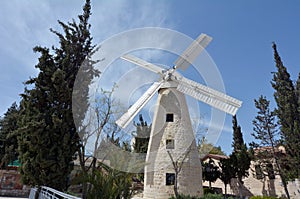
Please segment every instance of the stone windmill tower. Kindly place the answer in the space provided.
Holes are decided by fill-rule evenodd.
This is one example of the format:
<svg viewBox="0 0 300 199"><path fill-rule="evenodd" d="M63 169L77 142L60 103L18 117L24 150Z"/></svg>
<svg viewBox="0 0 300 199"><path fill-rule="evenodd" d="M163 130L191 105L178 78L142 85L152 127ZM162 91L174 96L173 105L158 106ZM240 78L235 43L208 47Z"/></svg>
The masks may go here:
<svg viewBox="0 0 300 199"><path fill-rule="evenodd" d="M144 186L144 198L159 199L167 199L176 192L193 196L199 196L203 195L202 184L202 169L188 110L185 94L192 96L196 99L228 113L234 115L240 106L242 102L225 94L188 79L176 72L178 68L185 69L190 65L199 54L208 44L212 38L202 33L184 52L175 62L175 66L167 70L128 54L121 57L123 59L145 68L160 75L159 81L153 83L151 87L142 95L134 105L130 107L126 113L115 122L124 129L153 96L158 91L157 107L155 111L154 116L146 159Z"/></svg>

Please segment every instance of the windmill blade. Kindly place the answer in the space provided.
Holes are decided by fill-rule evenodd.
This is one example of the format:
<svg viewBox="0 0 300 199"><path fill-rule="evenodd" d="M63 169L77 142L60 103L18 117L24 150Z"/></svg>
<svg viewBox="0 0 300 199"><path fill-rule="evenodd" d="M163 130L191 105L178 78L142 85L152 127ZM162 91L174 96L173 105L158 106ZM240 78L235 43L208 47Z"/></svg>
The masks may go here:
<svg viewBox="0 0 300 199"><path fill-rule="evenodd" d="M139 58L129 54L126 55L122 56L121 55L121 59L128 61L135 64L143 67L153 72L157 73L161 75L163 73L164 69L160 67L145 61Z"/></svg>
<svg viewBox="0 0 300 199"><path fill-rule="evenodd" d="M176 89L199 100L216 108L232 115L235 115L237 111L241 106L242 102L236 99L216 90L212 89L208 87L183 77L181 77L178 81L179 83Z"/></svg>
<svg viewBox="0 0 300 199"><path fill-rule="evenodd" d="M147 103L153 96L156 93L163 83L163 81L159 81L161 82L156 82L153 84L151 86L137 101L137 102L128 109L126 113L121 116L116 122L116 124L122 128L126 128L126 127L132 120L136 115Z"/></svg>
<svg viewBox="0 0 300 199"><path fill-rule="evenodd" d="M197 39L193 41L191 45L184 51L174 63L177 69L178 68L179 68L183 70L187 69L188 66L191 65L191 64L206 47L210 42L212 39L212 37L202 33Z"/></svg>

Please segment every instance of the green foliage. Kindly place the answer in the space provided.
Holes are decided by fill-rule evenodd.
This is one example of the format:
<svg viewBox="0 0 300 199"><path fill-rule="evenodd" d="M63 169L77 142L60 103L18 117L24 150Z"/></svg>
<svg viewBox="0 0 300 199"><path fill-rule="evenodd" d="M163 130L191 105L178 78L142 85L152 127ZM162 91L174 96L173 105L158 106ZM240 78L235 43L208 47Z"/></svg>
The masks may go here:
<svg viewBox="0 0 300 199"><path fill-rule="evenodd" d="M230 156L231 161L233 166L234 166L235 175L239 180L242 184L242 178L248 176L248 169L250 168L251 156L248 151L247 148L246 144L244 142L241 127L238 125L236 116L233 116L233 143L232 145L234 149L232 154Z"/></svg>
<svg viewBox="0 0 300 199"><path fill-rule="evenodd" d="M138 153L147 153L148 146L151 129L151 124L149 127L147 123L143 118L142 115L139 115L139 123L137 123L135 124L136 128L136 132L134 145L133 147L135 152Z"/></svg>
<svg viewBox="0 0 300 199"><path fill-rule="evenodd" d="M298 165L300 164L300 107L299 88L300 82L299 78L295 87L293 82L290 78L290 74L288 73L287 69L283 64L277 50L276 44L273 42L274 57L276 65L277 71L273 73L273 78L271 82L272 86L274 89L274 96L277 106L275 112L278 117L280 126L282 140L281 140L285 147L287 156L285 161L289 162L289 164L293 169L287 168L283 168L287 176L291 179L296 178L300 176L300 170Z"/></svg>
<svg viewBox="0 0 300 199"><path fill-rule="evenodd" d="M133 148L135 153L144 153L144 155L141 161L142 161L142 164L145 164L146 156L148 148L149 138L150 140L151 125L148 126L147 122L145 121L144 120L142 114L140 114L139 117L139 122L134 124L136 128L136 131L134 137L134 141ZM141 181L145 180L144 179L144 169L143 167L139 173L140 174L136 174L136 177Z"/></svg>
<svg viewBox="0 0 300 199"><path fill-rule="evenodd" d="M240 151L234 152L230 155L230 158L233 163L234 167L234 169L236 176L242 184L242 179L243 177L247 177L249 174L248 169L249 171L251 159L249 153L247 149L246 144L244 144L241 149Z"/></svg>
<svg viewBox="0 0 300 199"><path fill-rule="evenodd" d="M271 103L264 96L260 96L258 100L254 100L255 104L255 106L258 110L258 114L255 118L252 123L254 125L253 130L255 131L251 135L255 138L256 142L253 142L252 145L254 148L257 147L270 146L275 147L277 143L278 145L279 139L278 134L277 123L276 125L275 115L274 111L270 111L269 104Z"/></svg>
<svg viewBox="0 0 300 199"><path fill-rule="evenodd" d="M210 188L204 187L203 190L203 194L205 195L210 194L214 194L214 190Z"/></svg>
<svg viewBox="0 0 300 199"><path fill-rule="evenodd" d="M201 141L201 145L199 147L198 145L200 157L203 157L208 154L215 154L222 155L226 155L225 152L223 152L220 146L217 147L213 145L212 144L207 142L204 137L203 137Z"/></svg>
<svg viewBox="0 0 300 199"><path fill-rule="evenodd" d="M237 117L235 116L237 115L233 116L233 121L232 119L233 127L233 141L232 145L234 152L241 150L241 149L244 144L243 136L242 133L241 128L238 124L237 121Z"/></svg>
<svg viewBox="0 0 300 199"><path fill-rule="evenodd" d="M211 193L204 195L205 196L198 198L201 199L222 199L225 197L223 195L219 194L212 194Z"/></svg>
<svg viewBox="0 0 300 199"><path fill-rule="evenodd" d="M299 72L298 77L296 84L296 96L298 100L298 112L300 112L300 74Z"/></svg>
<svg viewBox="0 0 300 199"><path fill-rule="evenodd" d="M50 30L59 38L60 47L52 47L51 51L47 48L37 46L33 50L41 54L38 64L36 66L40 71L37 77L29 79L26 83L33 89L25 89L20 106L21 117L18 121L19 144L20 160L22 165L21 169L22 179L24 183L35 186L45 185L60 190L65 190L68 186L68 181L69 175L73 168L73 157L80 145L79 137L74 123L72 111L72 105L76 107L72 102L72 95L75 79L80 67L84 61L86 57L94 47L90 45L92 39L89 32L90 27L88 20L91 14L90 9L90 1L87 0L83 10L83 14L78 16L79 20L78 25L74 20L70 23L59 22L64 32L60 33L56 31ZM74 117L77 121L83 120L88 102L88 87L87 90L81 92L76 95L81 103L80 114ZM83 68L90 79L80 82L86 86L91 82L91 78L99 74L87 63Z"/></svg>
<svg viewBox="0 0 300 199"><path fill-rule="evenodd" d="M219 178L220 174L219 167L216 165L215 165L213 160L211 159L208 160L210 161L202 163L202 175L203 181L209 181L209 188L211 188L211 183L216 181Z"/></svg>
<svg viewBox="0 0 300 199"><path fill-rule="evenodd" d="M197 197L186 195L180 195L176 198L177 197L172 197L168 199L223 199L224 197L224 196L220 194L216 194L208 193L201 197ZM233 197L228 197L228 199L233 199Z"/></svg>
<svg viewBox="0 0 300 199"><path fill-rule="evenodd" d="M279 199L277 197L267 196L254 196L250 197L250 199Z"/></svg>
<svg viewBox="0 0 300 199"><path fill-rule="evenodd" d="M270 162L270 158L275 161L276 170L279 174L283 184L286 194L289 195L287 187L287 179L285 175L285 172L281 169L283 165L279 163L282 163L281 157L285 157L276 149L276 146L279 142L279 138L277 133L278 129L277 128L277 124L275 120L275 113L272 111L270 111L269 104L270 102L265 98L267 97L260 96L259 100L255 100L255 106L258 110L258 114L253 121L254 128L253 129L255 133L252 133L252 136L257 140L251 144L254 147L260 147L255 154L256 162L258 162L258 168L263 169L262 171L270 177L268 178L273 178L274 173L273 170L273 166ZM269 146L272 149L266 150L263 146Z"/></svg>
<svg viewBox="0 0 300 199"><path fill-rule="evenodd" d="M8 164L18 159L18 153L17 149L18 147L17 138L17 134L16 130L18 127L17 123L19 116L19 108L15 102L14 102L4 115L4 117L0 119L0 166L1 168L5 168Z"/></svg>
<svg viewBox="0 0 300 199"><path fill-rule="evenodd" d="M212 154L222 155L226 155L224 151L223 152L221 146L215 147L217 146L213 146L209 153Z"/></svg>
<svg viewBox="0 0 300 199"><path fill-rule="evenodd" d="M103 199L101 198L110 199L114 199L119 198L130 199L132 194L132 190L130 189L131 185L131 180L132 174L127 173L115 170L108 167L104 165L101 165L100 169L94 171L94 174L89 174L86 180L89 184L90 185L89 189L87 193L87 198L90 199Z"/></svg>
<svg viewBox="0 0 300 199"><path fill-rule="evenodd" d="M225 187L225 196L227 193L227 185L230 184L231 180L231 179L235 177L235 170L232 168L236 167L234 165L235 162L231 159L233 158L230 158L226 159L221 159L219 163L220 169L221 170L219 178L224 183Z"/></svg>
<svg viewBox="0 0 300 199"><path fill-rule="evenodd" d="M242 196L241 187L243 183L242 179L244 178L242 177L247 177L249 174L248 170L249 170L251 162L251 155L247 148L246 144L244 142L241 127L238 125L236 116L233 116L233 143L232 145L234 149L232 154L229 157L232 164L233 170L235 174L235 176L238 180L239 184L239 193L241 198Z"/></svg>

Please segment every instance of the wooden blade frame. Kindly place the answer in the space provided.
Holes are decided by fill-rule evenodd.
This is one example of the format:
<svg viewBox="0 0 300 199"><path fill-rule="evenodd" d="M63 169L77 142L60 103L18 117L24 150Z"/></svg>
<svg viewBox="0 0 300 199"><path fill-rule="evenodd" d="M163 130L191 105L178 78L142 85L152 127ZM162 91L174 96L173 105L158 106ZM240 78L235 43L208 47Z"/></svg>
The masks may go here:
<svg viewBox="0 0 300 199"><path fill-rule="evenodd" d="M241 106L242 102L236 99L216 90L215 90L203 85L188 79L181 77L178 81L179 83L177 87L177 90L191 96L196 99L212 106L216 108L232 115L235 115L237 111Z"/></svg>
<svg viewBox="0 0 300 199"><path fill-rule="evenodd" d="M198 56L206 47L210 42L212 39L213 38L205 34L201 34L197 39L193 41L191 45L184 51L174 63L176 67L181 69L184 70L188 68Z"/></svg>
<svg viewBox="0 0 300 199"><path fill-rule="evenodd" d="M164 69L160 67L145 61L139 58L129 54L122 56L121 59L125 60L142 67L147 69L151 71L161 75L163 73Z"/></svg>
<svg viewBox="0 0 300 199"><path fill-rule="evenodd" d="M116 124L122 128L126 128L128 125L142 108L143 108L154 95L156 93L163 83L163 81L159 81L161 82L156 82L153 84L151 86L132 106L128 109L126 113L121 116L116 122Z"/></svg>

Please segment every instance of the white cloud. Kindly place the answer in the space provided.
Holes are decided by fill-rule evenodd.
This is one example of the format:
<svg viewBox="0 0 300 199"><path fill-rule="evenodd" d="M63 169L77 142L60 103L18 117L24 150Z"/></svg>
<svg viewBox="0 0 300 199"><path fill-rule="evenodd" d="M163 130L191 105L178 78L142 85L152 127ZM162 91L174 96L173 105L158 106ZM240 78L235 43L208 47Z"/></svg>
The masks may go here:
<svg viewBox="0 0 300 199"><path fill-rule="evenodd" d="M169 5L165 2L155 1L132 1L120 0L118 1L114 0L112 1L95 1L92 11L92 29L95 34L94 35L96 41L99 42L114 34L131 29L135 28L146 27L170 27L173 25L165 23L168 16L169 10Z"/></svg>
<svg viewBox="0 0 300 199"><path fill-rule="evenodd" d="M1 92L6 96L1 98L0 115L2 115L11 103L16 100L18 101L18 94L23 91L23 87L22 83L30 76L36 76L38 71L33 67L37 62L38 55L33 53L32 48L37 45L45 46L51 48L51 46L57 44L57 37L49 31L50 27L61 32L57 19L65 22L71 21L72 18L77 19L77 15L82 14L83 1L75 0L71 0L59 1L55 0L47 1L25 0L0 1L0 30L1 34L0 41L2 46L0 49L0 67L2 71L0 75ZM92 15L91 19L92 29L92 35L94 38L94 42L98 43L114 34L133 28L149 26L160 26L167 27L166 20L169 11L167 2L140 1L136 1L114 0L115 1L92 1ZM10 102L11 98L15 100Z"/></svg>

